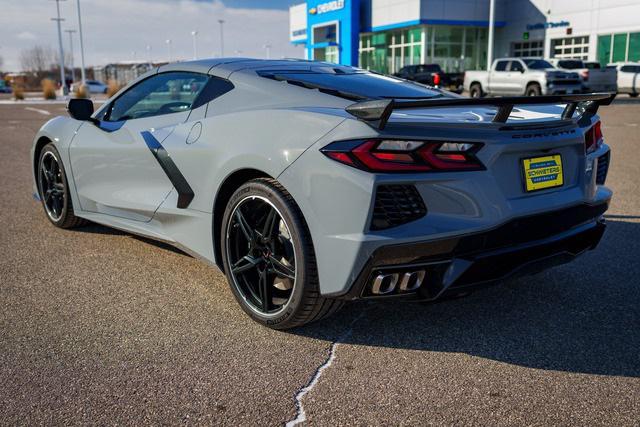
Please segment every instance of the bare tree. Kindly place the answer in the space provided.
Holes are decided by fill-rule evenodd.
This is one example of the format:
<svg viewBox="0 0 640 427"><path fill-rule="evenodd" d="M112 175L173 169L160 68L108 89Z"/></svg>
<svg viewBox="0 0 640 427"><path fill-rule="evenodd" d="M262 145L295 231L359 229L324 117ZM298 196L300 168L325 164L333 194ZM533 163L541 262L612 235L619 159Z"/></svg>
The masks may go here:
<svg viewBox="0 0 640 427"><path fill-rule="evenodd" d="M31 72L37 75L41 75L52 69L54 62L55 56L51 47L49 46L36 45L31 48L23 49L20 54L20 61L22 69L25 71Z"/></svg>

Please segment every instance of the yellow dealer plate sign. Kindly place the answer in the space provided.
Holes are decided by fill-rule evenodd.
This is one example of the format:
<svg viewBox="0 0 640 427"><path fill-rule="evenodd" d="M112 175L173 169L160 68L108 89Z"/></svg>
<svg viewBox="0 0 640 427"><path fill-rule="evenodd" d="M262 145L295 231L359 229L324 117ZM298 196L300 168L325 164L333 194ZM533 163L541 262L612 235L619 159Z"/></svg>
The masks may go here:
<svg viewBox="0 0 640 427"><path fill-rule="evenodd" d="M562 186L563 182L562 160L560 154L524 159L522 159L523 165L525 184L525 188L527 192Z"/></svg>

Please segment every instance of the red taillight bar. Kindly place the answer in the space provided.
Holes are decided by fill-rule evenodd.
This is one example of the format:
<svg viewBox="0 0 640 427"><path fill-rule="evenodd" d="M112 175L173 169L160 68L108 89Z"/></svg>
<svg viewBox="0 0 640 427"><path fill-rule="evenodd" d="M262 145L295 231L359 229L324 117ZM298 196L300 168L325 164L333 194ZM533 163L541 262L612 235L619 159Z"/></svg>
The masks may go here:
<svg viewBox="0 0 640 427"><path fill-rule="evenodd" d="M470 170L484 170L483 164L475 156L482 144L472 143L465 143L463 148L457 148L461 145L455 146L453 152L448 146L446 151L440 151L441 146L451 143L434 141L410 141L412 145L410 149L395 149L398 142L405 143L405 141L372 139L363 141L341 141L330 144L321 150L327 157L347 165L360 169L372 172L394 173L411 172L436 172ZM394 144L392 149L387 149L390 142ZM379 148L384 144L385 149Z"/></svg>
<svg viewBox="0 0 640 427"><path fill-rule="evenodd" d="M597 150L598 147L602 144L604 140L600 121L598 121L590 128L589 128L585 134L585 152L588 154Z"/></svg>

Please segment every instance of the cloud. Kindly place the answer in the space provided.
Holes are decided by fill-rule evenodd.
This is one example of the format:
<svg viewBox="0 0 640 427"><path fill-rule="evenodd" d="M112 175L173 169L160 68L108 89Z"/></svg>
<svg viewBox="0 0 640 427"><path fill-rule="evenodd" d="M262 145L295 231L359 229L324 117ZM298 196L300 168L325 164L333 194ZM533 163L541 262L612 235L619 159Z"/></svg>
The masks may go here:
<svg viewBox="0 0 640 427"><path fill-rule="evenodd" d="M171 39L172 59L190 59L193 55L193 43L191 31L198 30L197 42L199 56L219 56L221 48L219 19L224 20L224 44L225 56L265 57L265 44L271 45L271 57L300 57L304 55L302 48L291 45L288 40L288 10L235 8L217 0L206 2L187 0L121 0L99 1L81 0L86 64L90 66L134 58L146 60L148 55L147 46L151 46L150 55L153 60L167 60L168 48L164 40ZM4 57L5 69L20 70L19 58L20 50L37 44L48 45L56 49L58 44L56 23L49 19L55 15L55 3L38 0L23 0L4 3L0 17L0 55ZM76 1L60 2L61 14L64 19L63 29L77 29ZM79 56L77 33L75 36L74 48L77 65ZM64 33L63 44L68 48L68 36Z"/></svg>
<svg viewBox="0 0 640 427"><path fill-rule="evenodd" d="M37 38L37 36L31 32L27 31L25 31L18 33L16 36L17 39L22 40L28 40L26 41L36 40Z"/></svg>

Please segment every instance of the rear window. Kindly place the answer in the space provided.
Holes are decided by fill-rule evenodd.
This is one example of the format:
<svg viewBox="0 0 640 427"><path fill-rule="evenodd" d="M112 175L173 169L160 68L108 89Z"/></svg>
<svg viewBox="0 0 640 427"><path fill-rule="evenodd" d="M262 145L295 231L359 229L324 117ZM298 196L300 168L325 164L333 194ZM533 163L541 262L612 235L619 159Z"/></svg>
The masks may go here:
<svg viewBox="0 0 640 427"><path fill-rule="evenodd" d="M583 62L578 60L563 60L558 62L558 67L571 70L585 68Z"/></svg>
<svg viewBox="0 0 640 427"><path fill-rule="evenodd" d="M528 68L531 69L543 69L554 68L550 63L544 60L540 59L525 59L524 61Z"/></svg>
<svg viewBox="0 0 640 427"><path fill-rule="evenodd" d="M589 62L584 64L587 69L601 69L601 67L600 63L596 62Z"/></svg>
<svg viewBox="0 0 640 427"><path fill-rule="evenodd" d="M259 71L261 76L294 84L312 89L316 88L327 91L338 91L337 95L349 98L403 98L407 99L414 98L430 98L442 95L439 91L430 89L426 86L416 83L392 77L385 76L361 70L343 72L344 68L339 68L340 72L333 72L329 70L325 72L303 71Z"/></svg>

